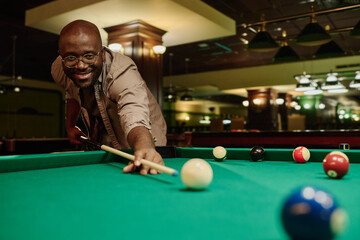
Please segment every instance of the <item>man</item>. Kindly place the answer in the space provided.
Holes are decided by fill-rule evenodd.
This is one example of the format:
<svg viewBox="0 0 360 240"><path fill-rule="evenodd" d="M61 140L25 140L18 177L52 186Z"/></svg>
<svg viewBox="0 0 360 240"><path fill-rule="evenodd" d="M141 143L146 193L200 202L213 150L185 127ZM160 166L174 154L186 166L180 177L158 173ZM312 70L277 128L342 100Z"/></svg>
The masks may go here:
<svg viewBox="0 0 360 240"><path fill-rule="evenodd" d="M159 106L140 75L134 62L129 58L119 53L115 53L103 46L98 28L92 23L82 20L76 20L65 26L60 33L59 44L59 57L54 61L51 71L54 81L62 86L66 91L66 129L71 143L80 144L78 137L86 134L76 127L80 111L87 135L93 141L110 144L115 148L120 149L133 148L135 160L130 162L124 169L125 174L139 169L141 175L158 174L157 170L140 165L140 159L145 159L164 165L161 155L155 150L155 144L159 146L166 145L166 125Z"/></svg>

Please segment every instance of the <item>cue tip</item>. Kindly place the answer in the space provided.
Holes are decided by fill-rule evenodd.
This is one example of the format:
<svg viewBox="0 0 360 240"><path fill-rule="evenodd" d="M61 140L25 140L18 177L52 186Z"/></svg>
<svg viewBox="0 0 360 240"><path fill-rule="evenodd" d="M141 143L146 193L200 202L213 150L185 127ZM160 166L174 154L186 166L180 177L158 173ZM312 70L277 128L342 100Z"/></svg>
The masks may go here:
<svg viewBox="0 0 360 240"><path fill-rule="evenodd" d="M179 171L175 170L172 175L176 177L180 174L177 172Z"/></svg>

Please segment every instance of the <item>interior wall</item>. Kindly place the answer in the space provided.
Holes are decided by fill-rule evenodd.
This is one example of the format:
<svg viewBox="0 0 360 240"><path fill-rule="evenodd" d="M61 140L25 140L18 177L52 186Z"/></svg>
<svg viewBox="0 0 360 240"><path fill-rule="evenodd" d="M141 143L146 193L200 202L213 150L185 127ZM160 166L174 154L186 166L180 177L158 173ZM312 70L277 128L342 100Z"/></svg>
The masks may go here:
<svg viewBox="0 0 360 240"><path fill-rule="evenodd" d="M231 69L189 74L168 76L164 76L164 85L168 86L170 83L175 86L184 86L192 88L199 86L210 85L217 86L219 90L223 90L241 88L249 88L279 85L294 85L295 89L296 81L294 75L302 74L304 71L308 73L320 73L334 71L354 71L359 69L360 55L352 56L332 58L311 60L288 63L276 64L252 67ZM340 69L337 67L342 66L349 66Z"/></svg>
<svg viewBox="0 0 360 240"><path fill-rule="evenodd" d="M16 84L20 87L21 91L18 93L13 92L13 84L5 81L5 83L0 82L6 88L6 92L0 95L0 138L52 138L65 137L64 117L65 111L64 96L64 92L54 83L25 79L26 80L16 81ZM7 78L4 77L0 77L0 81Z"/></svg>

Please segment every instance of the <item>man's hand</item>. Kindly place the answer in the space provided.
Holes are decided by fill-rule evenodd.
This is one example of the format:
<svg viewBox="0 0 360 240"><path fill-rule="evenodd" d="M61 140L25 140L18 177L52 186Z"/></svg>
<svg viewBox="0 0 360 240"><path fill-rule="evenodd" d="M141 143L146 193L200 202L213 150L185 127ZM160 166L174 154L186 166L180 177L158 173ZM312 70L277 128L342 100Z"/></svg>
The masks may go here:
<svg viewBox="0 0 360 240"><path fill-rule="evenodd" d="M71 144L75 144L78 145L83 144L77 139L81 136L86 136L77 126L76 128L76 124L80 111L80 104L74 99L67 99L66 102L66 130Z"/></svg>
<svg viewBox="0 0 360 240"><path fill-rule="evenodd" d="M81 145L83 143L78 140L80 137L81 136L87 136L76 126L72 128L67 128L67 132L68 136L69 139L71 144L77 145Z"/></svg>
<svg viewBox="0 0 360 240"><path fill-rule="evenodd" d="M140 169L140 175L145 175L149 173L153 175L160 173L155 169L151 169L146 166L142 166L140 163L140 159L145 159L159 164L164 165L163 159L159 153L155 150L155 146L151 135L148 129L144 127L135 127L129 132L128 137L128 141L130 145L134 151L134 155L135 159L128 164L128 166L124 167L123 171L126 173L133 172Z"/></svg>
<svg viewBox="0 0 360 240"><path fill-rule="evenodd" d="M126 174L127 173L133 172L139 170L141 175L147 175L147 173L150 173L151 175L155 175L162 172L160 172L155 169L150 169L149 167L141 165L140 160L140 159L144 159L163 165L165 165L161 156L154 148L149 148L151 149L142 149L135 152L134 153L135 160L130 162L129 162L128 166L124 167L123 170Z"/></svg>

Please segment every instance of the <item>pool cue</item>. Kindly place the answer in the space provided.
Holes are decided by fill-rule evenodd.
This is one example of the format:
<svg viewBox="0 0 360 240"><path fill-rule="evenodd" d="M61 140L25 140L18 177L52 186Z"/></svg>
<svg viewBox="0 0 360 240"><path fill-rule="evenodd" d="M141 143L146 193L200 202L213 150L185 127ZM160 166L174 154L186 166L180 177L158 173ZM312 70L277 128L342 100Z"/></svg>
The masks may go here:
<svg viewBox="0 0 360 240"><path fill-rule="evenodd" d="M132 161L135 159L134 155L129 154L111 147L105 145L101 145L93 142L84 136L80 136L79 141L83 142L87 144L91 145L103 150L120 156ZM178 171L174 169L152 162L148 160L142 159L140 159L140 163L143 165L147 166L154 169L168 174L174 176L178 176Z"/></svg>

